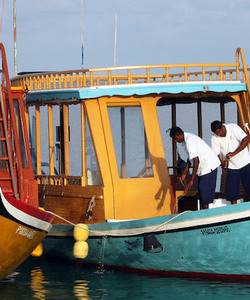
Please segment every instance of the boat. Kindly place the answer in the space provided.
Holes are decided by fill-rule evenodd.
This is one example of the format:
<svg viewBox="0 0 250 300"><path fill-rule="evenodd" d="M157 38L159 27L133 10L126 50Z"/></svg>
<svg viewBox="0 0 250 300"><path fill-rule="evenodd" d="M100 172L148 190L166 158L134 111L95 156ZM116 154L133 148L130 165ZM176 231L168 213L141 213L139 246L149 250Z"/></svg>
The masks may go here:
<svg viewBox="0 0 250 300"><path fill-rule="evenodd" d="M237 48L236 61L232 63L153 65L103 68L23 74L11 79L12 87L26 87L29 91L25 100L29 118L36 120L32 133L36 142L35 153L36 177L39 189L39 205L58 216L44 242L44 255L95 265L101 268L115 268L163 274L171 276L226 277L245 277L250 279L250 235L250 203L243 189L238 205L226 205L224 190L226 174L222 171L220 188L216 193L213 206L205 210L199 209L197 182L187 194L178 180L180 155L176 143L167 139L166 131L169 127L186 123L186 127L195 126L198 136L206 138L204 123L217 119L228 120L228 107L234 107L238 123L247 133L250 119L249 74L242 48ZM42 165L45 161L49 166L47 174L42 171ZM178 114L181 108L183 112L181 119Z"/></svg>
<svg viewBox="0 0 250 300"><path fill-rule="evenodd" d="M24 106L24 98L26 94L25 90L18 88L11 88L10 83L4 46L0 44L1 57L2 61L1 78L0 105L0 227L1 233L0 246L0 281L17 268L26 259L33 253L37 249L41 249L41 243L51 228L55 216L38 208L38 184L34 177L30 153Z"/></svg>

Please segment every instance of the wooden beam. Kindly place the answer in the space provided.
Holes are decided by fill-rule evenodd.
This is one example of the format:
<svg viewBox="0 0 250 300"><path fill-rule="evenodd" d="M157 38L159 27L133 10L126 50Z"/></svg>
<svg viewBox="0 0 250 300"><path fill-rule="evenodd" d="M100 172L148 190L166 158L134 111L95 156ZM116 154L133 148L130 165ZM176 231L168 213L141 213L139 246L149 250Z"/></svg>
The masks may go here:
<svg viewBox="0 0 250 300"><path fill-rule="evenodd" d="M53 110L52 105L48 105L48 126L49 144L49 169L50 175L54 175L54 149L53 132ZM52 184L53 184L53 181L49 182Z"/></svg>
<svg viewBox="0 0 250 300"><path fill-rule="evenodd" d="M224 123L225 123L225 103L221 102L220 104L220 108L221 122Z"/></svg>
<svg viewBox="0 0 250 300"><path fill-rule="evenodd" d="M69 105L63 104L63 123L64 141L64 161L65 171L65 175L69 176L70 174L70 166L69 149L69 116L68 111L69 113L68 106Z"/></svg>
<svg viewBox="0 0 250 300"><path fill-rule="evenodd" d="M82 174L81 185L83 186L87 186L87 171L86 150L86 120L85 115L84 104L83 102L79 105L81 105L81 136L82 154Z"/></svg>
<svg viewBox="0 0 250 300"><path fill-rule="evenodd" d="M198 134L201 139L203 136L202 120L202 114L201 101L198 101L197 104L197 111L198 127Z"/></svg>
<svg viewBox="0 0 250 300"><path fill-rule="evenodd" d="M25 106L25 117L28 134L28 138L30 133L29 130L29 107L27 106Z"/></svg>
<svg viewBox="0 0 250 300"><path fill-rule="evenodd" d="M126 148L125 125L125 109L123 106L121 109L121 151L122 155L121 162L121 178L125 178L126 176Z"/></svg>
<svg viewBox="0 0 250 300"><path fill-rule="evenodd" d="M37 175L41 175L41 136L40 119L40 106L37 105L35 108L36 124L36 159Z"/></svg>
<svg viewBox="0 0 250 300"><path fill-rule="evenodd" d="M176 143L173 138L172 141L172 145L173 161L173 166L176 167L177 167L177 152ZM174 102L171 107L172 108L171 112L172 116L172 127L175 126L176 126L176 105ZM176 170L176 168L173 169Z"/></svg>
<svg viewBox="0 0 250 300"><path fill-rule="evenodd" d="M145 161L146 171L146 175L148 175L149 177L150 173L150 168L149 170L150 164L150 154L149 152L147 138L145 128L144 130L144 141L145 157Z"/></svg>

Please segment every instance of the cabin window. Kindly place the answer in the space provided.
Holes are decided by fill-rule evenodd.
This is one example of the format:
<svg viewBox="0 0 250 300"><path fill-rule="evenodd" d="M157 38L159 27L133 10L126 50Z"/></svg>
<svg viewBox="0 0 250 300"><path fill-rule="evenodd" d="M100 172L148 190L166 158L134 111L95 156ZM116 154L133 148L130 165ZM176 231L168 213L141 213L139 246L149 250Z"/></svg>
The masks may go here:
<svg viewBox="0 0 250 300"><path fill-rule="evenodd" d="M23 121L22 121L20 109L18 100L14 100L13 102L16 119L16 123L18 136L19 145L21 154L22 166L24 168L28 168L28 164L27 153L24 136L23 127Z"/></svg>
<svg viewBox="0 0 250 300"><path fill-rule="evenodd" d="M77 105L69 105L69 148L70 170L70 175L73 176L81 176L82 174L81 153L82 149L81 144L81 113L80 106L79 104Z"/></svg>
<svg viewBox="0 0 250 300"><path fill-rule="evenodd" d="M153 176L151 160L148 148L148 144L145 132L141 108L139 107L108 107L108 110L110 121L115 152L119 174L121 178L128 178L149 177Z"/></svg>
<svg viewBox="0 0 250 300"><path fill-rule="evenodd" d="M90 132L89 125L87 119L88 118L85 118L86 122L86 151L87 157L86 161L87 165L87 173L88 185L91 186L101 185L101 179L98 165L95 152L93 145L92 137Z"/></svg>
<svg viewBox="0 0 250 300"><path fill-rule="evenodd" d="M39 165L37 167L37 154L38 152L41 158L41 172L39 174L48 175L49 173L49 162L50 158L48 140L48 118L47 107L43 106L44 107L39 107L39 117L40 121L39 125L40 129L37 137L37 130L36 125L37 127L36 121L37 123L36 114L36 108L36 106L29 107L29 129L30 139L29 137L31 155L33 168L34 173L38 175ZM40 139L40 144L41 146L37 148L37 138ZM54 154L54 147L53 152ZM56 172L56 167L55 170Z"/></svg>

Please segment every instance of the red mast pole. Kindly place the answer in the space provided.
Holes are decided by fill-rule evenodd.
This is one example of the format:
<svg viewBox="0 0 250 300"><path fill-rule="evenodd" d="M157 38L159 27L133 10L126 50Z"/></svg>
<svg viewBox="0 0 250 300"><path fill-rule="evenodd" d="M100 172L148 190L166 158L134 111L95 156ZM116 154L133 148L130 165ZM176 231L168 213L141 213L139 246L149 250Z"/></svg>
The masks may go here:
<svg viewBox="0 0 250 300"><path fill-rule="evenodd" d="M17 44L16 39L17 41L16 26L16 0L13 0L13 18L14 34L14 75L17 76Z"/></svg>

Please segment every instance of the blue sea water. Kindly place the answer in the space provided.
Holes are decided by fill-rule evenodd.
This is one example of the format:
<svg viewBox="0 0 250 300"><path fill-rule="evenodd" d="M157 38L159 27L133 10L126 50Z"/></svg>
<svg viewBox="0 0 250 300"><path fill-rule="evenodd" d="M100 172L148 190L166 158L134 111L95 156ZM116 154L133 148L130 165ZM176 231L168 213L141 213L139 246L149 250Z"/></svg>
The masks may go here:
<svg viewBox="0 0 250 300"><path fill-rule="evenodd" d="M250 282L246 283L242 282L214 281L198 279L172 278L153 276L135 273L123 272L116 270L108 270L100 271L96 268L92 268L81 266L76 266L64 261L65 262L42 258L30 258L25 262L9 276L0 283L0 299L49 299L101 299L105 300L114 299L127 299L131 300L154 299L160 300L163 299L207 300L214 299L250 299Z"/></svg>

